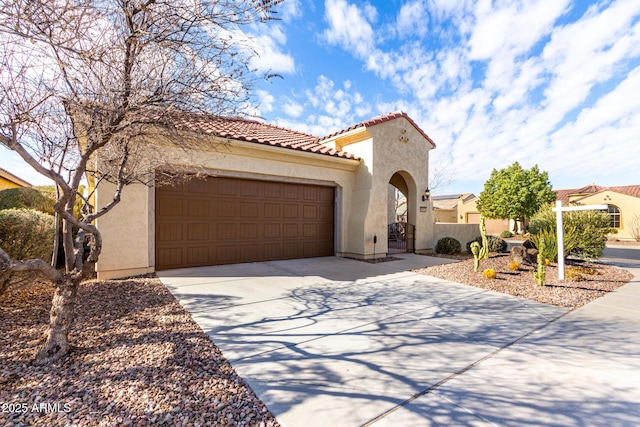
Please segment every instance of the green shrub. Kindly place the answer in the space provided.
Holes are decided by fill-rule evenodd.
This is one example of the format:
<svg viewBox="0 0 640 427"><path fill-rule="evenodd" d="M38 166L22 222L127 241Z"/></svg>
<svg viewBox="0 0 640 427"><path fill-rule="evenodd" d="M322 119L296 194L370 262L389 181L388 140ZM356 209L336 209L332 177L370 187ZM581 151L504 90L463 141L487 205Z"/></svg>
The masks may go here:
<svg viewBox="0 0 640 427"><path fill-rule="evenodd" d="M508 245L506 241L498 237L492 236L487 236L488 244L488 252L505 252ZM467 252L471 254L471 249L470 247L473 242L477 242L482 246L482 237L478 235L474 240L467 242L466 247Z"/></svg>
<svg viewBox="0 0 640 427"><path fill-rule="evenodd" d="M606 244L607 235L616 231L611 228L609 215L604 211L587 210L583 211L564 212L563 216L564 256L572 255L584 259L596 259L601 257ZM532 241L535 245L543 235L548 246L545 257L553 261L558 260L557 244L556 213L552 211L552 205L547 205L531 218L529 229Z"/></svg>
<svg viewBox="0 0 640 427"><path fill-rule="evenodd" d="M15 209L31 209L53 215L54 213L54 206L56 201L54 192L53 195L50 190L44 188L40 189L25 187L23 188L13 188L0 191L0 210Z"/></svg>
<svg viewBox="0 0 640 427"><path fill-rule="evenodd" d="M513 236L513 235L510 231L506 230L505 230L501 232L500 235L503 238L509 238Z"/></svg>
<svg viewBox="0 0 640 427"><path fill-rule="evenodd" d="M448 255L457 254L461 253L461 243L457 239L450 237L443 237L437 241L435 248L435 252L439 254L444 254Z"/></svg>
<svg viewBox="0 0 640 427"><path fill-rule="evenodd" d="M51 258L53 248L54 226L54 216L30 209L8 209L0 211L0 246L8 255L14 259L21 260L38 258L47 261Z"/></svg>

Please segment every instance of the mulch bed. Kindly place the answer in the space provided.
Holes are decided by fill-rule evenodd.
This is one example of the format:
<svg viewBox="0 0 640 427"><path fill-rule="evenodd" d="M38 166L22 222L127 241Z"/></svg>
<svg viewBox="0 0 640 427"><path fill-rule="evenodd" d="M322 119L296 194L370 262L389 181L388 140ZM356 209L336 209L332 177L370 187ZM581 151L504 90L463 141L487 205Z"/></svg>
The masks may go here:
<svg viewBox="0 0 640 427"><path fill-rule="evenodd" d="M138 426L161 425L198 426L278 426L277 421L230 365L213 343L156 277L149 276L121 280L85 282L80 287L76 312L77 318L71 338L71 355L49 366L33 366L31 362L44 337L53 290L51 285L38 282L0 296L0 320L3 330L0 346L0 404L4 405L0 414L0 426Z"/></svg>
<svg viewBox="0 0 640 427"><path fill-rule="evenodd" d="M628 271L614 266L599 263L567 262L566 268L573 266L582 268L581 281L573 281L569 280L559 281L557 265L553 263L546 267L546 286L539 286L532 275L537 266L533 265L521 265L518 271L509 270L510 256L507 254L492 254L489 259L482 259L477 273L473 269L473 258L465 255L459 256L460 262L441 265L414 270L419 273L473 286L558 306L574 309L584 305L618 288L628 282L633 276ZM483 269L494 269L497 273L496 279L485 279L482 275ZM596 274L588 274L584 271L591 272L589 268L594 269Z"/></svg>

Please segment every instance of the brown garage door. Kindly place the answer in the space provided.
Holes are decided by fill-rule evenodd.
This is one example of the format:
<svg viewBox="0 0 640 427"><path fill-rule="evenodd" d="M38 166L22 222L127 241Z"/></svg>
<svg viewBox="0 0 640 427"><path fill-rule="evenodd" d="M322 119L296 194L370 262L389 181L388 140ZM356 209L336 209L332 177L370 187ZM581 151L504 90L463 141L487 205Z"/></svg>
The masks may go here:
<svg viewBox="0 0 640 427"><path fill-rule="evenodd" d="M228 178L209 178L201 180L193 180L182 185L156 188L155 210L156 214L156 270L165 269L334 255L334 189L330 187Z"/></svg>

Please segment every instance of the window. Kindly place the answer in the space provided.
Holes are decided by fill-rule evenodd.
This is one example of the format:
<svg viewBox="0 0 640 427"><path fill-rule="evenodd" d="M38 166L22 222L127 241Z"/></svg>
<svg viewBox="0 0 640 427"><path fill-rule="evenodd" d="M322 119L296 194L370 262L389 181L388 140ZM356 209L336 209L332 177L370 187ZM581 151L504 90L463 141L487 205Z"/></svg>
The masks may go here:
<svg viewBox="0 0 640 427"><path fill-rule="evenodd" d="M621 228L621 214L619 208L613 205L608 205L608 211L610 218L611 221L610 226L613 228L617 228L617 229Z"/></svg>

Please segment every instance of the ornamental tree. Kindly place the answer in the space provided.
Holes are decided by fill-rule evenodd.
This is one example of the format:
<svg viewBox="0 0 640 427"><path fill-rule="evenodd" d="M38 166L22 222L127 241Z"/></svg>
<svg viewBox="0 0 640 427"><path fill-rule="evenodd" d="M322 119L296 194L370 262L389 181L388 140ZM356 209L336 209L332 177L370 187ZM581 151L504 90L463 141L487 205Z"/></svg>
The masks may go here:
<svg viewBox="0 0 640 427"><path fill-rule="evenodd" d="M553 202L556 198L549 181L547 172L540 172L537 165L527 170L523 168L516 162L507 168L499 170L493 169L489 179L485 182L483 191L479 195L477 206L480 213L487 218L494 219L511 219L515 221L514 232L518 232L518 223L522 223L533 215L545 204Z"/></svg>
<svg viewBox="0 0 640 427"><path fill-rule="evenodd" d="M178 133L172 125L175 111L237 116L248 110L252 103L251 89L257 76L248 67L249 61L256 53L240 26L272 19L275 6L283 0L122 0L116 1L94 0L0 0L0 144L18 153L25 162L54 182L57 190L55 211L62 220L62 241L65 267L61 271L42 259L19 260L12 256L10 247L0 248L0 272L36 271L54 284L55 289L46 340L36 357L36 363L47 363L58 359L69 351L68 335L73 323L78 285L90 273L101 252L102 238L93 221L112 212L127 185L138 183L151 185L159 179L153 172L180 159L165 159L160 151L145 143L154 134L154 142L188 149L198 142ZM80 186L85 180L93 191L103 183L110 183L115 190L106 204L100 207L93 206L91 193L84 194ZM165 174L167 179L181 179L190 176L184 172ZM84 204L79 219L73 214L77 198Z"/></svg>

